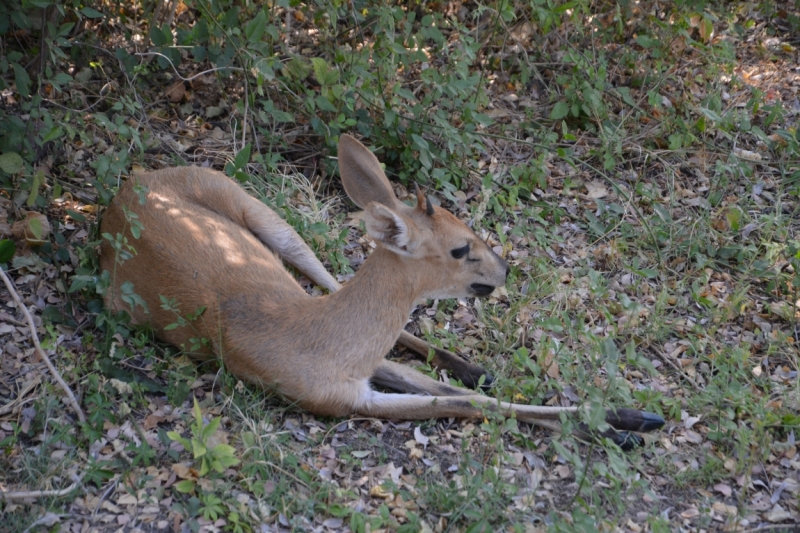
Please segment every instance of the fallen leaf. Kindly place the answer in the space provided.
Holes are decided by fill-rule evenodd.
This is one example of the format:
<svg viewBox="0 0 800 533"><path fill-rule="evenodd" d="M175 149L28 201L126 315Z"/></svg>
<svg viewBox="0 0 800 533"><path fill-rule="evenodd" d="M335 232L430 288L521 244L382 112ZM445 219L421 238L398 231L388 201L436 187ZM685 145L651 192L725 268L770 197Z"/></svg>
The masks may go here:
<svg viewBox="0 0 800 533"><path fill-rule="evenodd" d="M183 80L176 82L166 89L165 94L169 101L173 103L177 103L183 100L186 92L185 86Z"/></svg>
<svg viewBox="0 0 800 533"><path fill-rule="evenodd" d="M139 502L135 495L129 494L122 494L117 500L117 505L137 505Z"/></svg>
<svg viewBox="0 0 800 533"><path fill-rule="evenodd" d="M762 156L759 153L739 148L735 148L733 152L736 157L747 160L751 161L755 161L757 162L762 160Z"/></svg>
<svg viewBox="0 0 800 533"><path fill-rule="evenodd" d="M721 502L714 502L712 505L712 509L718 513L725 515L731 516L735 516L737 513L737 508L731 505L727 505Z"/></svg>
<svg viewBox="0 0 800 533"><path fill-rule="evenodd" d="M772 313L779 316L785 320L790 321L794 319L795 315L795 308L789 302L783 301L779 301L775 302L769 302L769 308Z"/></svg>
<svg viewBox="0 0 800 533"><path fill-rule="evenodd" d="M343 523L343 518L331 518L323 521L322 526L332 529L338 529L342 527Z"/></svg>
<svg viewBox="0 0 800 533"><path fill-rule="evenodd" d="M414 432L414 437L417 442L422 445L424 449L426 449L430 439L422 433L419 426L416 426Z"/></svg>
<svg viewBox="0 0 800 533"><path fill-rule="evenodd" d="M181 479L192 479L195 477L192 469L188 466L182 463L176 463L171 466L172 471Z"/></svg>
<svg viewBox="0 0 800 533"><path fill-rule="evenodd" d="M732 493L732 488L728 485L723 483L719 483L713 487L715 491L722 493L725 497L730 497Z"/></svg>
<svg viewBox="0 0 800 533"><path fill-rule="evenodd" d="M587 191L587 197L591 199L598 199L606 197L608 194L608 190L601 181L597 180L592 181L585 184Z"/></svg>
<svg viewBox="0 0 800 533"><path fill-rule="evenodd" d="M686 430L684 434L686 440L694 444L701 444L704 440L702 436L698 433L694 431L690 430Z"/></svg>
<svg viewBox="0 0 800 533"><path fill-rule="evenodd" d="M686 510L680 513L680 517L687 519L693 518L699 516L700 514L699 510L695 507L691 507Z"/></svg>
<svg viewBox="0 0 800 533"><path fill-rule="evenodd" d="M388 492L381 486L377 485L372 487L369 492L369 496L377 498L386 499L391 498L392 494Z"/></svg>
<svg viewBox="0 0 800 533"><path fill-rule="evenodd" d="M166 418L164 414L161 410L157 410L146 417L143 423L143 427L146 431L154 428L161 422Z"/></svg>
<svg viewBox="0 0 800 533"><path fill-rule="evenodd" d="M544 353L539 356L539 365L544 368L548 376L553 379L557 379L559 376L559 367L558 363L555 359L555 353L551 350L547 349Z"/></svg>
<svg viewBox="0 0 800 533"><path fill-rule="evenodd" d="M792 514L783 509L779 504L776 504L771 510L764 513L763 516L767 521L774 523L783 522L789 520L793 518Z"/></svg>
<svg viewBox="0 0 800 533"><path fill-rule="evenodd" d="M37 212L30 211L25 213L25 218L21 219L14 223L11 229L12 235L17 239L24 240L27 246L35 246L43 244L50 235L51 229L49 222L46 216Z"/></svg>

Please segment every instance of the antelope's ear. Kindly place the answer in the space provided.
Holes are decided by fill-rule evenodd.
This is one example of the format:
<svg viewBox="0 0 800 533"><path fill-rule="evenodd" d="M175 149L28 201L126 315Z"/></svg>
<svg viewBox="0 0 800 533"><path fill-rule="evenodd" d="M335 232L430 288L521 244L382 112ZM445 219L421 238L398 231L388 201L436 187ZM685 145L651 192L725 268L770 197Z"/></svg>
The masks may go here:
<svg viewBox="0 0 800 533"><path fill-rule="evenodd" d="M344 134L340 138L338 149L338 160L341 178L346 192L356 205L365 210L370 203L375 202L394 209L399 202L396 197L386 176L378 160L372 152L352 136Z"/></svg>
<svg viewBox="0 0 800 533"><path fill-rule="evenodd" d="M377 241L399 254L408 255L416 249L419 243L419 233L416 226L410 219L380 203L370 202L364 214L364 218L368 234Z"/></svg>

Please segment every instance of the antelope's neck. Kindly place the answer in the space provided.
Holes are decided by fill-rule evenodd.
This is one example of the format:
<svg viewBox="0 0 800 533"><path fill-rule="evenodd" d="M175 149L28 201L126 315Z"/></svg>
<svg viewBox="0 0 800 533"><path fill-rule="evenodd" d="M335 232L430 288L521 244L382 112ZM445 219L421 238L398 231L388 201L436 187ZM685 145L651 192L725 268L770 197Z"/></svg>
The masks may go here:
<svg viewBox="0 0 800 533"><path fill-rule="evenodd" d="M337 327L346 341L348 354L354 358L353 363L371 365L366 361L373 360L378 365L392 347L408 319L409 315L420 295L419 273L412 270L412 265L402 257L384 248L378 248L364 263L354 277L344 285L342 289L325 297L324 312L336 314ZM318 318L331 320L333 316Z"/></svg>

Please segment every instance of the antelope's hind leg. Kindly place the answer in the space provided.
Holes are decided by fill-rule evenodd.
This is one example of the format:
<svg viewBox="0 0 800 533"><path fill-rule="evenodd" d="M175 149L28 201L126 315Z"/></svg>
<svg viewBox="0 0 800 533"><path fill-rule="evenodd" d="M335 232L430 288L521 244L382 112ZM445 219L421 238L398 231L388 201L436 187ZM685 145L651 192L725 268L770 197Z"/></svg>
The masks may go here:
<svg viewBox="0 0 800 533"><path fill-rule="evenodd" d="M369 401L358 409L360 413L370 416L409 419L442 417L481 418L484 409L499 410L509 417L513 412L519 420L557 431L561 429L559 419L562 412L575 413L577 408L543 407L505 403L436 381L412 368L389 361L384 361L370 380L373 384L388 388L405 394L387 394L373 391ZM655 414L631 409L608 410L606 420L611 428L603 432L593 432L583 423L576 425L575 435L585 441L598 437L609 438L624 450L628 451L644 443L643 439L632 432L650 432L664 426L664 419Z"/></svg>

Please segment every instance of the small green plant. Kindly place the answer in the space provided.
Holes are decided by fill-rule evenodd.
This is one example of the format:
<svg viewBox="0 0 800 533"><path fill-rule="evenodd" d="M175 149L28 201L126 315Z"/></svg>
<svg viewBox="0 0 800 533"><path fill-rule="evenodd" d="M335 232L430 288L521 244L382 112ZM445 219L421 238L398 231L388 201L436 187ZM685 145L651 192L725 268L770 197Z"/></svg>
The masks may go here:
<svg viewBox="0 0 800 533"><path fill-rule="evenodd" d="M15 244L12 240L4 239L0 241L0 265L9 262L13 257L17 248Z"/></svg>
<svg viewBox="0 0 800 533"><path fill-rule="evenodd" d="M235 450L232 446L221 443L213 445L211 439L220 426L222 418L214 418L208 424L204 424L202 412L195 397L193 410L194 422L190 427L191 438L185 438L175 431L171 431L166 434L173 441L179 442L186 450L191 452L195 460L199 460L200 464L198 475L202 477L212 472L221 473L229 467L237 465L240 461L235 455ZM195 482L189 479L176 483L176 489L183 493L193 492L195 488Z"/></svg>

